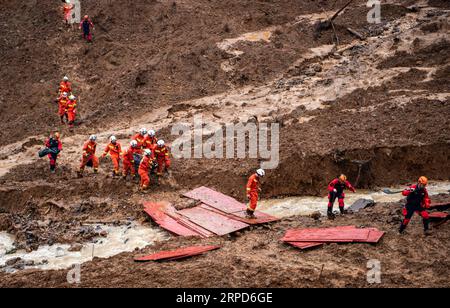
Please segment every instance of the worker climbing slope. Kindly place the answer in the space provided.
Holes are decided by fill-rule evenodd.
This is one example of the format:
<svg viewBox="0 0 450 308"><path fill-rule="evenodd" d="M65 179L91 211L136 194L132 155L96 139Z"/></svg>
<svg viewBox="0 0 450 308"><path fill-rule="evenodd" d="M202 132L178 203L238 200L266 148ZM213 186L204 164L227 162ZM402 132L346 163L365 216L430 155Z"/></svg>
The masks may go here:
<svg viewBox="0 0 450 308"><path fill-rule="evenodd" d="M65 2L62 7L63 12L64 16L64 22L68 25L72 17L72 10L73 10L75 6L73 4L72 5L70 0L65 0Z"/></svg>
<svg viewBox="0 0 450 308"><path fill-rule="evenodd" d="M141 128L139 132L132 137L132 140L134 140L137 142L138 146L138 148L143 149L145 148L145 144L147 139L147 129L145 128Z"/></svg>
<svg viewBox="0 0 450 308"><path fill-rule="evenodd" d="M144 148L149 149L153 151L155 150L157 146L158 138L156 137L156 133L154 130L150 130L147 135L144 141Z"/></svg>
<svg viewBox="0 0 450 308"><path fill-rule="evenodd" d="M418 183L409 187L402 192L403 196L406 196L406 204L403 210L403 214L405 217L400 226L399 232L403 233L406 228L411 220L411 219L416 212L422 217L423 221L424 231L426 235L430 235L429 226L429 215L427 211L430 207L431 202L426 187L428 183L428 179L424 176L422 176L418 179Z"/></svg>
<svg viewBox="0 0 450 308"><path fill-rule="evenodd" d="M60 140L60 133L56 132L46 140L45 145L49 152L48 156L50 163L50 170L53 174L54 173L56 169L56 164L57 158L59 154L62 150L62 143Z"/></svg>
<svg viewBox="0 0 450 308"><path fill-rule="evenodd" d="M69 78L66 76L64 76L62 81L60 82L58 90L58 95L60 95L65 92L69 94L72 93L72 85L70 81L69 83Z"/></svg>
<svg viewBox="0 0 450 308"><path fill-rule="evenodd" d="M145 148L144 152L144 156L139 166L139 170L138 171L140 178L140 190L144 191L145 190L147 189L150 183L149 171L153 163L154 157L151 150Z"/></svg>
<svg viewBox="0 0 450 308"><path fill-rule="evenodd" d="M83 38L89 42L92 42L92 37L91 28L94 29L94 25L92 21L90 19L88 15L85 15L83 19L80 24L79 29L82 29L83 33Z"/></svg>
<svg viewBox="0 0 450 308"><path fill-rule="evenodd" d="M57 99L58 105L58 115L60 116L60 120L61 124L65 124L65 118L66 120L68 119L67 108L68 101L69 101L67 92L62 92L61 97L60 95Z"/></svg>
<svg viewBox="0 0 450 308"><path fill-rule="evenodd" d="M338 199L340 213L344 215L345 209L345 202L344 204L345 194L343 190L348 189L354 193L356 192L355 188L351 185L347 178L343 173L339 177L331 181L328 186L328 198L329 200L328 205L328 209L327 213L330 218L333 217L333 208L335 200Z"/></svg>
<svg viewBox="0 0 450 308"><path fill-rule="evenodd" d="M132 178L135 177L136 170L135 167L135 163L134 158L136 153L141 153L141 149L138 146L138 144L136 140L132 140L130 143L130 147L123 154L123 171L122 175L125 180L130 173Z"/></svg>
<svg viewBox="0 0 450 308"><path fill-rule="evenodd" d="M96 155L95 156L97 144L96 142L97 138L96 135L91 135L88 141L84 144L83 148L82 161L80 166L79 175L80 176L82 176L85 166L92 166L94 170L94 174L98 172L99 161Z"/></svg>
<svg viewBox="0 0 450 308"><path fill-rule="evenodd" d="M109 154L114 167L113 174L113 176L117 176L119 175L120 167L120 158L122 154L122 150L121 145L117 140L118 139L114 136L110 136L110 142L106 147L103 154L102 153L102 158L104 158Z"/></svg>
<svg viewBox="0 0 450 308"><path fill-rule="evenodd" d="M66 105L66 114L67 116L69 129L72 129L74 126L76 116L76 112L77 102L76 98L74 95L70 95Z"/></svg>
<svg viewBox="0 0 450 308"><path fill-rule="evenodd" d="M165 144L164 140L159 140L155 149L154 152L157 164L157 174L158 176L162 176L164 172L170 173L169 172L171 164L170 155L169 151Z"/></svg>
<svg viewBox="0 0 450 308"><path fill-rule="evenodd" d="M261 190L261 180L265 175L265 171L262 169L258 169L254 174L250 176L247 183L246 188L247 197L249 201L248 207L246 213L247 218L255 218L254 213L256 209L259 197L259 194Z"/></svg>

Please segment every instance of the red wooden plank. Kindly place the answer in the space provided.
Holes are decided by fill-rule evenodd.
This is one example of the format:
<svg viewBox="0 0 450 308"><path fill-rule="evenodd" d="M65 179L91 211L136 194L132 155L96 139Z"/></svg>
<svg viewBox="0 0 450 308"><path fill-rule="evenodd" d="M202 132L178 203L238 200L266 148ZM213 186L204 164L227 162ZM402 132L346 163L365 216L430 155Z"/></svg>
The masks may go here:
<svg viewBox="0 0 450 308"><path fill-rule="evenodd" d="M144 205L144 211L151 216L154 221L163 228L177 235L184 236L200 236L200 234L180 224L174 219L165 213L165 211L171 211L171 205L167 203L159 203L145 202Z"/></svg>
<svg viewBox="0 0 450 308"><path fill-rule="evenodd" d="M254 212L254 214L255 218L246 218L246 211L238 211L240 212L235 212L231 215L233 215L239 218L236 218L241 221L251 225L260 224L277 221L279 218L257 211Z"/></svg>
<svg viewBox="0 0 450 308"><path fill-rule="evenodd" d="M306 249L321 246L325 243L315 242L286 242L289 244L295 247L302 249Z"/></svg>
<svg viewBox="0 0 450 308"><path fill-rule="evenodd" d="M448 213L442 212L432 212L434 213L429 213L429 217L433 219L446 219L449 215Z"/></svg>
<svg viewBox="0 0 450 308"><path fill-rule="evenodd" d="M163 260L174 260L184 258L201 254L205 252L218 249L221 246L192 246L190 247L186 247L168 251L163 251L146 256L133 258L135 261L140 262L152 261Z"/></svg>
<svg viewBox="0 0 450 308"><path fill-rule="evenodd" d="M179 214L186 217L191 221L196 224L218 235L223 235L231 233L248 227L248 224L235 220L220 214L216 212L210 211L204 208L200 207L193 207L195 208L185 209L178 212Z"/></svg>
<svg viewBox="0 0 450 308"><path fill-rule="evenodd" d="M223 212L215 208L205 204L201 204L200 207L223 215L228 217L229 218L240 221L246 223L250 225L254 225L259 224L271 222L279 220L279 219L270 215L257 211L256 210L254 214L256 218L250 219L246 218L245 215L246 215L245 211L237 212L231 214Z"/></svg>
<svg viewBox="0 0 450 308"><path fill-rule="evenodd" d="M381 239L384 236L385 232L380 231L376 229L371 229L369 235L368 239L365 241L363 242L370 243L378 243Z"/></svg>
<svg viewBox="0 0 450 308"><path fill-rule="evenodd" d="M300 236L304 234L305 230L311 232L316 231L320 231L325 229L330 230L340 231L343 230L352 230L356 229L356 226L337 226L339 227L321 228L317 228L297 229L290 229L286 231L285 236L280 240L284 241L289 242L289 238Z"/></svg>
<svg viewBox="0 0 450 308"><path fill-rule="evenodd" d="M193 190L183 195L189 198L200 201L203 203L227 213L233 213L246 210L246 205L229 196L225 195L221 193L206 187L200 187Z"/></svg>
<svg viewBox="0 0 450 308"><path fill-rule="evenodd" d="M340 230L332 229L327 229L326 228L319 230L307 230L309 229L302 230L296 234L292 234L283 238L284 241L295 242L343 242L366 241L369 237L370 230L366 229L344 229Z"/></svg>

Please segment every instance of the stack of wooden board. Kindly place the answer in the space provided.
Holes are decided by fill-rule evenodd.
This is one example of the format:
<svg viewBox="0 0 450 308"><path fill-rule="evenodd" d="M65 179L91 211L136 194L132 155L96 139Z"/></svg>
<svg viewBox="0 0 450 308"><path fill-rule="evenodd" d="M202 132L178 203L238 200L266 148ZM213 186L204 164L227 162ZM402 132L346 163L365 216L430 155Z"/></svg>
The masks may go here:
<svg viewBox="0 0 450 308"><path fill-rule="evenodd" d="M343 226L339 227L323 228L295 229L288 230L285 235L281 240L293 246L303 249L320 246L326 243L378 243L384 234L385 233L375 228L358 228L355 226Z"/></svg>
<svg viewBox="0 0 450 308"><path fill-rule="evenodd" d="M166 202L148 202L144 203L144 211L157 223L163 228L175 234L182 236L190 236L209 237L217 235L220 236L227 234L246 228L250 225L272 222L278 220L275 217L256 211L254 219L249 219L245 217L246 206L245 205L230 197L205 187L201 187L185 194L185 196L198 201L198 205L192 208L177 210L170 204Z"/></svg>

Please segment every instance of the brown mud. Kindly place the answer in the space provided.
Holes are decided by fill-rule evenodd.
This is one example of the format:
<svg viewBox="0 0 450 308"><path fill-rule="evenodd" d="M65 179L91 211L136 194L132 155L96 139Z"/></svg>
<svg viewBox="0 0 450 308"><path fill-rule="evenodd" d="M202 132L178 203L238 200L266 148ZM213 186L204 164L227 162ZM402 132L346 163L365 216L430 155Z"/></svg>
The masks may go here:
<svg viewBox="0 0 450 308"><path fill-rule="evenodd" d="M434 181L450 181L450 53L448 24L450 17L448 1L390 1L382 6L383 22L378 25L367 24L365 1L358 1L334 21L339 45L332 29L315 38L314 21L329 16L347 1L133 1L133 7L118 1L96 1L83 7L96 24L94 43L89 45L82 41L78 32L62 26L57 8L52 1L38 1L34 7L22 2L2 0L0 19L12 22L0 35L0 64L4 69L0 79L0 230L15 235L16 247L31 251L42 245L85 243L100 235L88 225L93 222L120 225L133 221L154 226L142 210L142 202L148 200L167 200L181 207L191 206L180 194L198 186L209 186L244 201L244 185L249 175L261 163L256 159L175 159L171 176L152 186L149 192L140 193L135 182L112 178L110 159L103 160L97 176L88 170L82 179L77 176L82 144L91 132L99 135L99 155L111 134L115 134L126 148L131 134L142 126L153 128L170 143L176 138L170 134L173 125L201 114L206 120L221 123L280 122L280 163L277 169L267 171L262 198L276 198L286 196L325 195L327 182L343 171L358 189L374 189L412 183L422 174ZM420 220L416 217L405 235L397 235L402 202L380 203L369 209L331 221L294 217L226 237L203 240L176 238L147 247L138 254L194 244L221 244L222 249L191 259L177 262L138 264L131 261L136 252L83 263L81 286L168 287L370 287L366 281L367 260L379 259L383 267L382 286L448 287L448 223L437 227L431 237L422 236ZM376 227L388 233L379 245L330 245L303 253L278 241L289 227L351 225ZM66 73L72 78L76 94L81 96L79 121L73 133L59 126L53 99L58 81ZM14 274L0 273L0 286L67 286L66 270L52 271L25 270ZM64 147L56 174L49 174L47 158L39 160L36 154L48 132L60 128ZM362 42L348 31L348 26L367 37ZM449 195L433 196L433 201L449 201Z"/></svg>

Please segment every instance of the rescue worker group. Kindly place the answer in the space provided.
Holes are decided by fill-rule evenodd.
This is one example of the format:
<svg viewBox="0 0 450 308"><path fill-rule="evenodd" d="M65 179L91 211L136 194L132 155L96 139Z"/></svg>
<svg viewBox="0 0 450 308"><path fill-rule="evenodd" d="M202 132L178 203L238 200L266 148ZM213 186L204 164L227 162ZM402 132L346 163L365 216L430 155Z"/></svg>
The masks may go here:
<svg viewBox="0 0 450 308"><path fill-rule="evenodd" d="M156 174L156 181L165 174L170 175L171 162L169 148L162 139L158 139L155 131L142 128L133 137L127 150L123 149L115 136L111 136L101 156L102 159L109 155L113 165L113 177L121 177L126 181L128 176L140 182L140 190L144 191L150 187L150 174ZM427 210L431 204L426 187L429 181L425 176L421 176L416 184L405 189L402 194L406 197L406 203L403 210L404 219L401 223L399 232L403 233L415 212L422 216L425 235L429 233L429 216ZM69 130L73 129L76 117L77 99L72 91L72 87L69 77L65 76L59 85L57 100L61 124L68 124ZM343 173L328 184L328 207L327 214L330 219L334 218L333 207L337 198L341 215L345 215L345 190L356 191ZM258 169L248 180L246 187L247 197L249 201L247 209L247 218L254 218L261 189L261 181L265 176L264 169ZM82 177L86 166L92 167L94 173L98 173L99 161L96 153L97 147L97 139L96 135L91 135L82 148L82 156L77 176ZM50 161L50 171L55 172L57 159L62 149L62 145L59 132L56 132L45 141L46 148L41 151L38 156L42 157L47 155ZM94 25L87 14L80 24L80 29L83 29L83 38L89 42L93 41L90 29ZM65 22L68 23L73 6L66 0L63 9Z"/></svg>

